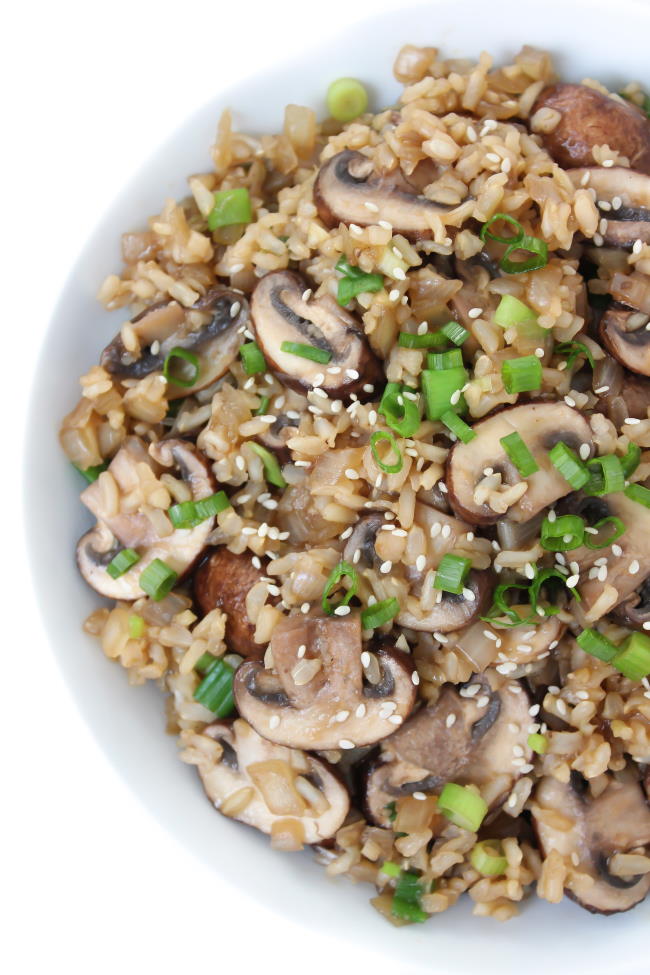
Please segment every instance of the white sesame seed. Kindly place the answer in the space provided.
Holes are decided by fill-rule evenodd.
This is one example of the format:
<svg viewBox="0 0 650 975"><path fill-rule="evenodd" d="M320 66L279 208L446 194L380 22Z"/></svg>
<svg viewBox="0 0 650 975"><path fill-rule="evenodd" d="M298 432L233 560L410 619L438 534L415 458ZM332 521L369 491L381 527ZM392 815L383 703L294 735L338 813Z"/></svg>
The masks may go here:
<svg viewBox="0 0 650 975"><path fill-rule="evenodd" d="M392 289L389 293L389 299L391 302L395 302L399 300L401 295L399 289Z"/></svg>
<svg viewBox="0 0 650 975"><path fill-rule="evenodd" d="M522 774L526 774L532 771L533 771L534 766L533 765L529 763L525 763L524 765L520 766L520 770Z"/></svg>
<svg viewBox="0 0 650 975"><path fill-rule="evenodd" d="M543 358L545 354L545 352L543 348L540 347L535 349L535 356L539 358Z"/></svg>
<svg viewBox="0 0 650 975"><path fill-rule="evenodd" d="M366 651L361 652L360 660L363 668L367 668L370 664L370 654Z"/></svg>
<svg viewBox="0 0 650 975"><path fill-rule="evenodd" d="M347 710L342 710L337 713L335 717L335 722L342 723L347 720L351 713Z"/></svg>
<svg viewBox="0 0 650 975"><path fill-rule="evenodd" d="M240 455L235 456L235 466L241 471L245 470L246 465L244 458Z"/></svg>
<svg viewBox="0 0 650 975"><path fill-rule="evenodd" d="M442 526L441 533L441 537L446 539L450 537L451 533L451 526L448 524L446 524Z"/></svg>
<svg viewBox="0 0 650 975"><path fill-rule="evenodd" d="M586 172L585 172L581 178L580 183L583 187L587 186L589 182L591 177L591 173L588 171Z"/></svg>
<svg viewBox="0 0 650 975"><path fill-rule="evenodd" d="M378 226L382 227L382 228L387 230L392 231L392 226L389 221L384 220L380 220L379 222L378 220Z"/></svg>
<svg viewBox="0 0 650 975"><path fill-rule="evenodd" d="M420 678L418 672L414 670L411 676L411 680L414 686L418 686L420 682Z"/></svg>
<svg viewBox="0 0 650 975"><path fill-rule="evenodd" d="M450 404L455 406L459 402L461 395L461 391L462 390L458 389L452 393L450 397Z"/></svg>
<svg viewBox="0 0 650 975"><path fill-rule="evenodd" d="M531 580L535 578L535 570L531 563L527 562L524 567L524 574L527 578Z"/></svg>
<svg viewBox="0 0 650 975"><path fill-rule="evenodd" d="M400 280L402 281L406 279L406 275L403 269L399 267L394 267L392 271L392 275L396 280Z"/></svg>
<svg viewBox="0 0 650 975"><path fill-rule="evenodd" d="M586 443L582 443L579 448L579 455L582 460L588 460L590 453L590 446Z"/></svg>
<svg viewBox="0 0 650 975"><path fill-rule="evenodd" d="M516 743L513 747L513 754L518 757L520 757L524 755L524 750L522 746Z"/></svg>
<svg viewBox="0 0 650 975"><path fill-rule="evenodd" d="M348 479L353 480L359 479L359 473L355 470L351 468L345 469L345 475Z"/></svg>
<svg viewBox="0 0 650 975"><path fill-rule="evenodd" d="M512 759L512 765L519 768L525 764L525 759L521 757L517 757Z"/></svg>
<svg viewBox="0 0 650 975"><path fill-rule="evenodd" d="M251 526L246 526L241 530L243 535L248 536L256 535L259 530Z"/></svg>
<svg viewBox="0 0 650 975"><path fill-rule="evenodd" d="M303 614L307 614L308 613L310 609L310 605L308 602L305 602L301 605L300 609Z"/></svg>
<svg viewBox="0 0 650 975"><path fill-rule="evenodd" d="M412 793L412 795L413 799L420 800L426 800L426 796L423 792L417 791Z"/></svg>
<svg viewBox="0 0 650 975"><path fill-rule="evenodd" d="M629 574L634 575L638 573L640 568L639 562L635 558L630 564L628 570Z"/></svg>
<svg viewBox="0 0 650 975"><path fill-rule="evenodd" d="M351 378L349 379L355 380L359 379L359 373L357 370L349 368L351 369L346 369L345 373L346 377Z"/></svg>
<svg viewBox="0 0 650 975"><path fill-rule="evenodd" d="M462 593L463 598L471 602L475 601L475 594L472 589L467 588L463 588Z"/></svg>
<svg viewBox="0 0 650 975"><path fill-rule="evenodd" d="M433 634L434 639L443 644L448 643L448 637L438 631L434 631Z"/></svg>
<svg viewBox="0 0 650 975"><path fill-rule="evenodd" d="M513 662L506 662L496 666L496 670L503 675L506 675L513 672L517 669L517 665Z"/></svg>
<svg viewBox="0 0 650 975"><path fill-rule="evenodd" d="M612 159L606 159L602 161L601 165L605 168L610 168L614 166L614 160Z"/></svg>
<svg viewBox="0 0 650 975"><path fill-rule="evenodd" d="M565 395L564 397L564 401L567 405L571 407L575 407L576 406L576 402L574 398L573 397L569 395Z"/></svg>
<svg viewBox="0 0 650 975"><path fill-rule="evenodd" d="M379 207L373 202L368 200L364 202L364 206L370 211L374 213L379 212Z"/></svg>
<svg viewBox="0 0 650 975"><path fill-rule="evenodd" d="M579 575L575 574L568 577L565 581L566 586L569 588L574 588L578 584L579 580Z"/></svg>
<svg viewBox="0 0 650 975"><path fill-rule="evenodd" d="M456 720L456 714L452 713L447 716L445 723L447 728L451 728L455 722Z"/></svg>
<svg viewBox="0 0 650 975"><path fill-rule="evenodd" d="M399 725L402 723L403 719L400 715L394 714L395 715L391 715L388 719L389 722L395 725Z"/></svg>
<svg viewBox="0 0 650 975"><path fill-rule="evenodd" d="M610 388L608 385L604 385L594 390L594 392L598 395L604 394L604 393L608 392Z"/></svg>
<svg viewBox="0 0 650 975"><path fill-rule="evenodd" d="M535 716L539 713L540 709L540 705L538 704L534 704L529 707L529 714L534 717Z"/></svg>
<svg viewBox="0 0 650 975"><path fill-rule="evenodd" d="M415 564L416 568L419 572L423 571L426 565L426 557L424 554L420 554L417 558Z"/></svg>
<svg viewBox="0 0 650 975"><path fill-rule="evenodd" d="M280 717L276 714L277 715L272 715L269 721L269 728L273 730L279 726L280 722Z"/></svg>
<svg viewBox="0 0 650 975"><path fill-rule="evenodd" d="M351 607L347 605L342 605L335 608L334 614L338 616L345 616L351 613Z"/></svg>
<svg viewBox="0 0 650 975"><path fill-rule="evenodd" d="M341 739L338 744L341 749L351 749L355 747L354 743L347 739Z"/></svg>
<svg viewBox="0 0 650 975"><path fill-rule="evenodd" d="M480 689L480 685L478 683L474 683L460 689L460 696L469 698L473 697L477 695Z"/></svg>
<svg viewBox="0 0 650 975"><path fill-rule="evenodd" d="M619 557L621 556L623 551L621 546L615 543L611 546L612 553L614 556Z"/></svg>
<svg viewBox="0 0 650 975"><path fill-rule="evenodd" d="M374 385L370 383L365 383L362 388L364 392L368 393L372 393L374 390Z"/></svg>
<svg viewBox="0 0 650 975"><path fill-rule="evenodd" d="M603 237L598 233L594 233L593 237L592 238L594 244L599 247L602 246L603 242Z"/></svg>
<svg viewBox="0 0 650 975"><path fill-rule="evenodd" d="M488 695L484 695L479 697L476 703L478 708L482 708L486 707L490 699Z"/></svg>
<svg viewBox="0 0 650 975"><path fill-rule="evenodd" d="M300 660L301 659L303 658L305 654L307 649L305 644L301 644L298 648L297 651L297 656Z"/></svg>
<svg viewBox="0 0 650 975"><path fill-rule="evenodd" d="M385 574L389 573L392 568L392 563L390 560L386 560L381 564L379 569L380 573Z"/></svg>
<svg viewBox="0 0 650 975"><path fill-rule="evenodd" d="M470 319L475 319L479 317L483 314L483 309L479 307L474 307L469 310L467 314Z"/></svg>
<svg viewBox="0 0 650 975"><path fill-rule="evenodd" d="M623 422L625 423L623 424L635 425L640 423L641 422L639 418L629 417L627 417Z"/></svg>
<svg viewBox="0 0 650 975"><path fill-rule="evenodd" d="M239 301L235 301L231 306L230 311L230 317L235 318L239 312L241 308L241 304Z"/></svg>
<svg viewBox="0 0 650 975"><path fill-rule="evenodd" d="M637 239L633 245L632 252L636 255L640 253L643 247L643 243L641 239Z"/></svg>

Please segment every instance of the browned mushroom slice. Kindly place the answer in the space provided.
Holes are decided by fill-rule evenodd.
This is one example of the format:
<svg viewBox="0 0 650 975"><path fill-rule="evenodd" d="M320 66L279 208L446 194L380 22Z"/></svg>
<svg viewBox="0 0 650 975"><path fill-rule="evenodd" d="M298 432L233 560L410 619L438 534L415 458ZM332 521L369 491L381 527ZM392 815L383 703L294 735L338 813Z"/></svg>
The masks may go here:
<svg viewBox="0 0 650 975"><path fill-rule="evenodd" d="M588 421L581 413L562 402L535 402L503 409L473 425L475 437L469 444L455 443L448 457L446 479L450 503L457 515L471 524L490 524L504 517L515 522L526 522L572 489L553 465L548 452L561 440L577 453L585 443L593 452L592 435ZM518 432L536 460L539 470L523 480L515 466L509 459L500 441L512 432Z"/></svg>
<svg viewBox="0 0 650 975"><path fill-rule="evenodd" d="M599 329L600 338L607 349L619 362L633 372L645 376L650 376L650 332L647 328L650 318L647 313L623 306L615 301L602 316Z"/></svg>
<svg viewBox="0 0 650 975"><path fill-rule="evenodd" d="M642 173L650 173L650 126L644 114L633 105L610 97L584 85L561 83L545 88L540 94L532 109L531 117L541 108L552 109L560 114L560 121L552 131L542 136L543 144L552 157L565 169L594 166L593 148L604 145L629 159L631 168Z"/></svg>
<svg viewBox="0 0 650 975"><path fill-rule="evenodd" d="M299 616L287 618L275 628L269 647L275 673L254 662L245 662L235 674L234 691L237 708L261 735L276 743L313 750L323 750L371 744L391 734L410 712L415 702L415 687L411 679L413 666L409 656L395 649L381 649L375 655L380 674L379 682L374 684L364 679L361 658L361 630L358 616L343 618L310 618Z"/></svg>
<svg viewBox="0 0 650 975"><path fill-rule="evenodd" d="M618 517L626 527L624 534L617 540L615 549L590 549L582 547L571 552L572 560L578 564L580 572L580 581L577 588L581 598L574 606L574 611L582 622L592 623L632 596L650 573L650 510L629 498L623 493L614 493L602 498L580 497L573 498L568 510L584 517L590 525L606 517ZM599 566L601 571L597 572L595 565L596 560L602 558L604 550L607 552L605 564Z"/></svg>
<svg viewBox="0 0 650 975"><path fill-rule="evenodd" d="M195 354L198 358L198 374L196 380L190 387L176 385L171 381L168 386L168 399L186 396L210 385L222 376L236 357L242 340L242 331L248 316L248 304L243 294L218 286L211 289L188 310L174 301L152 304L133 319L130 324L139 341L140 349L138 356L126 350L120 334L102 352L101 364L109 373L120 379L139 379L153 372L162 370L168 353L177 346Z"/></svg>
<svg viewBox="0 0 650 975"><path fill-rule="evenodd" d="M297 434L301 417L305 412L308 404L306 398L295 391L287 388L282 396L283 402L281 407L272 403L273 414L276 418L274 422L268 426L264 432L258 435L256 439L275 454L281 464L288 463L291 459L291 453L287 442Z"/></svg>
<svg viewBox="0 0 650 975"><path fill-rule="evenodd" d="M439 599L431 609L425 610L415 609L409 606L400 610L397 621L400 625L411 629L433 633L445 633L457 630L471 623L488 610L492 588L492 574L487 571L472 570L467 577L462 594L454 594L442 591L439 595ZM413 591L418 592L418 587Z"/></svg>
<svg viewBox="0 0 650 975"><path fill-rule="evenodd" d="M592 389L597 392L598 398L597 409L603 412L619 429L627 417L646 419L650 408L650 379L625 370L615 358L609 356L597 362L593 374Z"/></svg>
<svg viewBox="0 0 650 975"><path fill-rule="evenodd" d="M320 386L332 398L347 398L353 393L371 395L363 386L379 384L383 375L379 362L370 348L360 323L329 296L313 299L303 297L309 289L306 279L291 271L275 271L264 276L256 286L251 299L251 312L255 334L269 366L282 382L298 391ZM327 363L320 363L294 353L283 351L281 347L285 341L313 347L328 356Z"/></svg>
<svg viewBox="0 0 650 975"><path fill-rule="evenodd" d="M601 235L606 246L632 248L636 240L641 240L645 243L650 242L650 178L645 174L622 167L591 167L572 170L569 175L576 189L585 185L595 193L597 205L605 222L601 227Z"/></svg>
<svg viewBox="0 0 650 975"><path fill-rule="evenodd" d="M620 603L611 614L613 619L621 625L631 629L640 630L650 629L650 578L646 578L634 593Z"/></svg>
<svg viewBox="0 0 650 975"><path fill-rule="evenodd" d="M567 784L549 776L539 781L532 806L533 823L544 855L555 849L563 858L568 868L564 892L591 913L611 914L629 910L645 898L650 888L650 873L636 874L629 870L637 858L625 856L632 850L642 850L650 844L650 811L640 785L631 775L619 779L611 776L605 789L595 798L590 794L588 785L579 773L573 772Z"/></svg>
<svg viewBox="0 0 650 975"><path fill-rule="evenodd" d="M419 195L416 188L408 183L401 170L382 176L375 175L372 161L359 152L347 149L332 157L321 167L314 186L314 199L320 219L330 228L342 223L364 226L383 221L389 222L395 232L412 239L433 237L434 217L442 213L449 213L454 207L436 203Z"/></svg>
<svg viewBox="0 0 650 975"><path fill-rule="evenodd" d="M102 476L82 492L81 499L98 520L97 528L82 537L77 548L77 561L83 577L97 591L108 598L134 600L144 595L139 580L142 573L153 560L161 559L180 577L193 565L205 547L214 521L213 516L190 529L174 529L163 510L148 503L148 491L155 489L155 479L162 468L175 469L190 491L192 500L200 500L213 494L214 480L207 461L192 444L179 440L163 441L147 449L143 441L136 437L129 437L113 459L108 469L110 480L107 484ZM116 579L111 578L106 569L113 556L122 548L134 548L141 558L132 568ZM165 490L161 482L157 489Z"/></svg>
<svg viewBox="0 0 650 975"><path fill-rule="evenodd" d="M371 819L379 825L390 826L386 806L400 797L419 792L440 792L446 781L476 785L492 810L503 802L532 754L527 743L530 716L528 712L530 701L519 682L501 679L491 670L460 687L445 684L436 703L417 712L390 738L382 744L380 758L371 768L366 781L366 806Z"/></svg>
<svg viewBox="0 0 650 975"><path fill-rule="evenodd" d="M349 809L349 797L344 786L324 761L300 751L274 744L261 737L243 719L232 721L218 721L204 728L200 735L193 735L187 743L197 754L198 771L208 798L222 814L251 826L272 837L273 845L285 850L300 849L302 845L318 843L333 836L344 821ZM209 747L202 749L201 737L218 742L222 750L220 757L214 760Z"/></svg>
<svg viewBox="0 0 650 975"><path fill-rule="evenodd" d="M246 597L251 588L262 580L265 571L254 567L250 551L235 555L224 546L220 546L209 554L194 573L194 597L205 615L215 608L222 610L227 616L225 635L227 645L234 652L248 658L262 658L265 648L254 640L255 626L246 612Z"/></svg>

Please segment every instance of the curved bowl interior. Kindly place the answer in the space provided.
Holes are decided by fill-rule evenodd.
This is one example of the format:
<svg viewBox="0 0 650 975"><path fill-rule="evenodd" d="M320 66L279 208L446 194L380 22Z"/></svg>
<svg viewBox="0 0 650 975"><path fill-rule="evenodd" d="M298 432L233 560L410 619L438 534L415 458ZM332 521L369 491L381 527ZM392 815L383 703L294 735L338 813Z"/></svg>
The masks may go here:
<svg viewBox="0 0 650 975"><path fill-rule="evenodd" d="M281 126L283 106L290 101L311 105L323 114L323 95L331 78L351 74L368 81L376 108L394 101L398 88L391 75L392 59L402 43L417 42L438 46L450 57L490 50L497 58L512 56L523 42L547 48L556 55L561 73L568 78L597 77L613 86L632 78L650 82L645 40L650 34L650 8L623 0L616 3L546 0L542 7L497 0L486 6L467 0L441 0L384 14L351 31L342 29L339 39L280 62L276 68L222 93L179 127L136 174L110 208L85 247L64 288L50 324L36 373L28 425L24 492L28 521L28 544L36 591L57 660L89 725L111 760L154 816L223 878L305 925L380 951L388 958L442 973L474 972L510 974L529 962L532 943L537 967L559 971L645 972L643 961L650 904L609 919L591 916L566 900L558 907L531 899L519 918L506 925L471 917L471 902L464 903L428 924L399 930L390 927L367 904L371 889L327 879L310 854L281 856L272 851L265 837L216 815L205 799L194 770L179 761L174 740L165 734L162 698L154 687L130 689L120 668L105 659L95 642L81 632L80 622L98 603L76 574L73 545L89 522L78 500L79 479L60 453L56 437L59 420L77 401L77 376L86 371L123 319L122 313L105 314L94 299L102 277L119 267L119 233L139 225L159 209L165 196L186 194L185 175L209 166L208 152L221 108L234 107L236 124L244 131L271 131ZM71 553L62 564L60 552Z"/></svg>

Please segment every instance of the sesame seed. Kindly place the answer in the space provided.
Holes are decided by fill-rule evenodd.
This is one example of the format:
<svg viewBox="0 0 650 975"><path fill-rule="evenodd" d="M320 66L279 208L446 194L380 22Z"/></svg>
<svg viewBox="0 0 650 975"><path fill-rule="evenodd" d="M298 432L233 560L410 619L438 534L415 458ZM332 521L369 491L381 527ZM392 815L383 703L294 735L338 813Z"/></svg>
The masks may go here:
<svg viewBox="0 0 650 975"><path fill-rule="evenodd" d="M367 383L362 386L364 392L368 393L372 393L374 390L374 385L370 383Z"/></svg>
<svg viewBox="0 0 650 975"><path fill-rule="evenodd" d="M302 296L302 300L305 302L309 301L312 295L312 289L307 288L303 293Z"/></svg>
<svg viewBox="0 0 650 975"><path fill-rule="evenodd" d="M401 529L395 529L393 534L397 537L407 537L407 532L403 529L399 528Z"/></svg>
<svg viewBox="0 0 650 975"><path fill-rule="evenodd" d="M251 526L245 526L242 530L242 534L246 536L251 536L257 534L258 531L259 530Z"/></svg>
<svg viewBox="0 0 650 975"><path fill-rule="evenodd" d="M272 715L269 721L269 728L274 729L278 727L280 723L280 717L276 714L277 715Z"/></svg>
<svg viewBox="0 0 650 975"><path fill-rule="evenodd" d="M324 373L318 373L313 379L313 387L321 387L325 379ZM312 392L316 392L316 389L314 388Z"/></svg>
<svg viewBox="0 0 650 975"><path fill-rule="evenodd" d="M566 586L569 588L574 588L578 584L579 580L579 575L575 574L568 577L565 581Z"/></svg>
<svg viewBox="0 0 650 975"><path fill-rule="evenodd" d="M391 715L388 719L389 722L395 725L399 725L402 723L403 719L400 715L394 714L395 715Z"/></svg>
<svg viewBox="0 0 650 975"><path fill-rule="evenodd" d="M641 423L640 419L632 417L627 417L623 422L626 424L635 425Z"/></svg>
<svg viewBox="0 0 650 975"><path fill-rule="evenodd" d="M363 668L367 668L370 664L370 654L366 651L361 652L360 660Z"/></svg>
<svg viewBox="0 0 650 975"><path fill-rule="evenodd" d="M469 310L467 314L470 319L475 319L479 317L483 314L483 309L479 307L474 307Z"/></svg>
<svg viewBox="0 0 650 975"><path fill-rule="evenodd" d="M477 682L464 687L460 688L460 696L469 698L473 697L477 695L480 688L480 686Z"/></svg>
<svg viewBox="0 0 650 975"><path fill-rule="evenodd" d="M511 764L516 767L520 767L524 765L525 763L525 759L521 757L517 757L512 759L512 763Z"/></svg>
<svg viewBox="0 0 650 975"><path fill-rule="evenodd" d="M392 563L389 559L381 564L379 569L380 573L385 574L389 573L392 568Z"/></svg>
<svg viewBox="0 0 650 975"><path fill-rule="evenodd" d="M398 301L401 295L398 289L392 289L389 293L389 301L394 302Z"/></svg>
<svg viewBox="0 0 650 975"><path fill-rule="evenodd" d="M350 368L351 369L346 369L345 373L346 377L351 378L349 379L355 380L359 379L359 373L357 370Z"/></svg>
<svg viewBox="0 0 650 975"><path fill-rule="evenodd" d="M446 524L442 526L441 533L442 538L449 538L451 534L451 526L448 524Z"/></svg>
<svg viewBox="0 0 650 975"><path fill-rule="evenodd" d="M534 704L529 707L529 714L534 717L535 716L539 713L540 709L540 705L538 704Z"/></svg>
<svg viewBox="0 0 650 975"><path fill-rule="evenodd" d="M355 470L351 468L345 469L345 475L348 479L353 480L359 479L359 473Z"/></svg>
<svg viewBox="0 0 650 975"><path fill-rule="evenodd" d="M639 254L643 247L643 243L641 239L638 239L634 242L632 250L633 254Z"/></svg>
<svg viewBox="0 0 650 975"><path fill-rule="evenodd" d="M496 670L503 675L509 674L513 672L517 669L517 665L513 662L506 662L496 666Z"/></svg>
<svg viewBox="0 0 650 975"><path fill-rule="evenodd" d="M240 471L244 471L246 466L244 458L240 455L235 456L235 465Z"/></svg>
<svg viewBox="0 0 650 975"><path fill-rule="evenodd" d="M569 395L565 395L564 397L564 401L567 405L571 407L575 407L576 406L576 402L574 398L573 397Z"/></svg>
<svg viewBox="0 0 650 975"><path fill-rule="evenodd" d="M334 614L338 616L345 616L351 613L351 607L347 605L342 605L334 608Z"/></svg>
<svg viewBox="0 0 650 975"><path fill-rule="evenodd" d="M417 800L426 800L426 795L419 791L415 791L417 792L412 793L412 797Z"/></svg>
<svg viewBox="0 0 650 975"><path fill-rule="evenodd" d="M605 385L600 387L593 391L598 395L600 395L605 393L609 391L610 387L607 385Z"/></svg>
<svg viewBox="0 0 650 975"><path fill-rule="evenodd" d="M484 695L479 697L476 703L478 708L482 708L486 707L490 699L488 695Z"/></svg>
<svg viewBox="0 0 650 975"><path fill-rule="evenodd" d="M406 275L403 269L399 267L394 267L392 272L393 276L396 280L402 280L402 281L406 279Z"/></svg>
<svg viewBox="0 0 650 975"><path fill-rule="evenodd" d="M605 168L610 168L614 166L614 160L612 159L606 159L602 161L601 165Z"/></svg>
<svg viewBox="0 0 650 975"><path fill-rule="evenodd" d="M357 564L360 560L361 555L361 551L358 547L353 554L352 560L353 564Z"/></svg>
<svg viewBox="0 0 650 975"><path fill-rule="evenodd" d="M378 220L378 226L382 227L382 228L387 230L392 231L392 226L388 221L384 220L380 220L379 222Z"/></svg>
<svg viewBox="0 0 650 975"><path fill-rule="evenodd" d="M417 557L415 564L418 571L423 571L426 565L426 557L423 553Z"/></svg>
<svg viewBox="0 0 650 975"><path fill-rule="evenodd" d="M241 304L239 301L235 301L231 306L230 311L230 317L235 318L239 312L241 308Z"/></svg>
<svg viewBox="0 0 650 975"><path fill-rule="evenodd" d="M520 757L524 755L524 750L522 746L516 743L513 747L513 754L518 757Z"/></svg>
<svg viewBox="0 0 650 975"><path fill-rule="evenodd" d="M431 526L430 533L430 537L434 538L442 532L442 526L440 522L436 522Z"/></svg>
<svg viewBox="0 0 650 975"><path fill-rule="evenodd" d="M594 244L599 247L602 246L603 242L603 237L598 233L594 233L593 237L592 239Z"/></svg>
<svg viewBox="0 0 650 975"><path fill-rule="evenodd" d="M355 747L354 743L347 739L341 739L338 744L341 749L351 749Z"/></svg>
<svg viewBox="0 0 650 975"><path fill-rule="evenodd" d="M281 591L279 587L275 585L267 585L267 591L270 595L275 597L279 596Z"/></svg>
<svg viewBox="0 0 650 975"><path fill-rule="evenodd" d="M306 614L308 613L310 609L310 605L308 602L304 602L300 607L301 613Z"/></svg>
<svg viewBox="0 0 650 975"><path fill-rule="evenodd" d="M304 468L309 467L311 463L310 461L302 460L297 460L293 462L295 466Z"/></svg>
<svg viewBox="0 0 650 975"><path fill-rule="evenodd" d="M342 710L337 713L335 717L335 722L342 723L347 720L350 714L349 710Z"/></svg>
<svg viewBox="0 0 650 975"><path fill-rule="evenodd" d="M364 206L370 211L374 213L379 212L379 207L373 202L368 200L364 202Z"/></svg>
<svg viewBox="0 0 650 975"><path fill-rule="evenodd" d="M590 447L588 443L584 443L580 445L579 451L579 455L582 460L588 460L590 453Z"/></svg>
<svg viewBox="0 0 650 975"><path fill-rule="evenodd" d="M360 703L356 709L355 713L355 717L359 718L363 718L366 713L366 707L364 703Z"/></svg>
<svg viewBox="0 0 650 975"><path fill-rule="evenodd" d="M434 631L433 634L434 639L443 644L448 643L448 637L438 631Z"/></svg>
<svg viewBox="0 0 650 975"><path fill-rule="evenodd" d="M543 348L540 347L535 349L535 356L539 358L543 358L545 354L545 352Z"/></svg>
<svg viewBox="0 0 650 975"><path fill-rule="evenodd" d="M463 598L471 602L475 601L475 595L472 589L467 588L463 588L462 593Z"/></svg>
<svg viewBox="0 0 650 975"><path fill-rule="evenodd" d="M441 492L444 494L448 493L448 490L446 485L444 481L438 481L438 486Z"/></svg>
<svg viewBox="0 0 650 975"><path fill-rule="evenodd" d="M414 670L411 676L411 680L414 686L418 686L420 682L420 678L418 672Z"/></svg>
<svg viewBox="0 0 650 975"><path fill-rule="evenodd" d="M450 397L450 404L455 406L459 402L461 395L461 389L456 389L458 390L454 391Z"/></svg>
<svg viewBox="0 0 650 975"><path fill-rule="evenodd" d="M535 570L531 563L527 562L524 567L524 575L530 580L534 579L535 575Z"/></svg>
<svg viewBox="0 0 650 975"><path fill-rule="evenodd" d="M580 183L583 187L587 186L590 180L591 176L590 172L588 170L581 178Z"/></svg>
<svg viewBox="0 0 650 975"><path fill-rule="evenodd" d="M456 714L452 713L447 716L445 723L447 728L451 728L455 722L456 720Z"/></svg>
<svg viewBox="0 0 650 975"><path fill-rule="evenodd" d="M303 658L305 654L307 649L305 644L301 644L298 648L297 651L297 656L300 660L301 659Z"/></svg>
<svg viewBox="0 0 650 975"><path fill-rule="evenodd" d="M640 568L639 562L635 558L630 564L628 570L629 574L634 575L638 573Z"/></svg>
<svg viewBox="0 0 650 975"><path fill-rule="evenodd" d="M525 763L524 765L520 766L520 770L522 774L526 774L532 771L533 771L534 766L530 763Z"/></svg>

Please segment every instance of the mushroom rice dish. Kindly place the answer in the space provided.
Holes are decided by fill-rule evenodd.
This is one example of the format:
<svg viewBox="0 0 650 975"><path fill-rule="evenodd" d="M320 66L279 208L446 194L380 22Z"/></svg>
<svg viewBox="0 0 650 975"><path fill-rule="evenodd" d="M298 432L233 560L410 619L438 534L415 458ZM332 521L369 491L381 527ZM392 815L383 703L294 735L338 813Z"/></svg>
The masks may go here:
<svg viewBox="0 0 650 975"><path fill-rule="evenodd" d="M395 925L423 922L469 894L476 914L508 920L531 893L554 903L567 896L589 911L608 915L634 908L650 891L650 197L650 100L637 82L612 93L598 81L559 82L548 53L525 46L509 65L444 59L436 48L405 46L393 69L403 89L396 104L372 113L362 82L343 77L330 85L324 122L311 108L288 105L280 135L244 136L223 112L207 170L189 177L189 195L122 237L123 270L106 278L98 294L104 308L123 310L122 327L81 380L81 399L61 424L62 449L87 482L80 495L93 520L75 550L79 572L102 599L84 626L137 685L154 680L165 694L168 727L217 812L268 834L274 849L293 852L310 845L327 873L371 884L373 907Z"/></svg>

